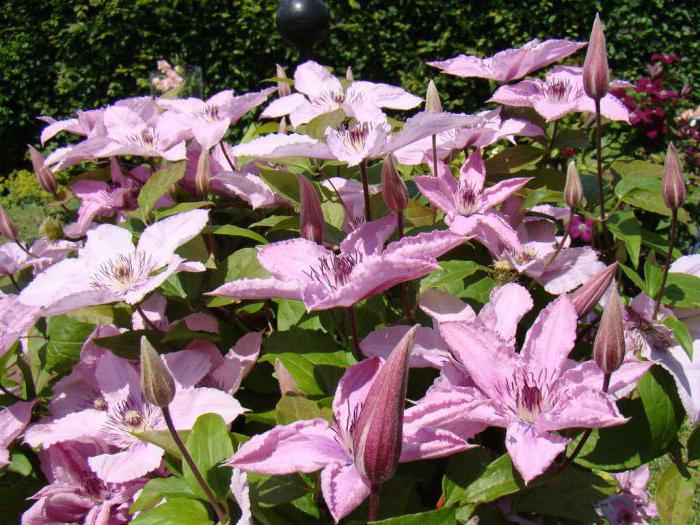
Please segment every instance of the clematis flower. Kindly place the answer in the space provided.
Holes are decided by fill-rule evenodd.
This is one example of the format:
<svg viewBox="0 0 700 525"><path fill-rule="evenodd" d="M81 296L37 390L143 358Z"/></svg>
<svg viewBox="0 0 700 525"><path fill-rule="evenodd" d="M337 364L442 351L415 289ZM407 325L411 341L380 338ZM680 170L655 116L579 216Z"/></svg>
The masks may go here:
<svg viewBox="0 0 700 525"><path fill-rule="evenodd" d="M220 142L230 126L236 123L244 114L263 103L276 88L268 88L261 91L235 96L233 90L222 91L205 101L196 98L176 99L159 98L157 104L161 107L167 109L166 115L170 112L179 116L181 124L190 130L195 139L203 149L208 149Z"/></svg>
<svg viewBox="0 0 700 525"><path fill-rule="evenodd" d="M8 448L24 431L31 418L33 407L35 403L32 401L21 401L11 405L0 409L0 469L9 464L9 452Z"/></svg>
<svg viewBox="0 0 700 525"><path fill-rule="evenodd" d="M260 247L258 253L258 261L272 276L268 278L243 279L224 284L207 295L220 295L244 299L258 299L276 297L303 301L308 311L324 310L335 307L349 307L362 300L385 291L399 283L422 277L440 266L435 259L461 243L463 238L448 231L435 231L404 238L390 244L384 249L384 244L396 228L396 216L390 216L361 225L341 242L339 254L306 239L295 239L283 241Z"/></svg>
<svg viewBox="0 0 700 525"><path fill-rule="evenodd" d="M345 233L350 233L365 221L364 212L364 196L362 183L358 181L341 177L330 177L321 181L320 184L329 190L335 192L345 211L342 229ZM367 186L371 196L380 192L380 186L371 184Z"/></svg>
<svg viewBox="0 0 700 525"><path fill-rule="evenodd" d="M88 136L103 133L104 129L103 125L104 107L87 111L79 110L76 113L76 117L62 120L59 121L49 116L42 116L38 119L48 124L50 124L41 131L40 139L42 146L57 134L63 131L79 136Z"/></svg>
<svg viewBox="0 0 700 525"><path fill-rule="evenodd" d="M521 248L516 232L494 208L528 183L532 179L520 177L508 179L484 189L486 170L481 154L476 150L465 162L461 168L459 182L454 178L446 165L438 166L439 176L417 176L414 180L422 194L429 200L431 204L446 213L445 221L453 232L460 235L481 239L485 237L495 237L511 250L518 252Z"/></svg>
<svg viewBox="0 0 700 525"><path fill-rule="evenodd" d="M569 234L572 239L580 239L585 242L589 243L592 239L593 227L593 220L590 218L582 218L578 215L575 215L568 227Z"/></svg>
<svg viewBox="0 0 700 525"><path fill-rule="evenodd" d="M133 305L140 302L146 294L157 288L171 275L179 271L203 271L203 265L186 261L174 253L177 248L199 234L208 221L208 212L204 210L195 210L169 217L146 228L134 248L132 234L123 228L106 224L89 231L84 248L80 249L77 259L66 259L49 268L37 276L20 294L20 302L28 306L42 307L42 315L56 315L87 306L123 301Z"/></svg>
<svg viewBox="0 0 700 525"><path fill-rule="evenodd" d="M519 48L503 50L488 58L483 59L475 56L459 55L451 59L426 63L441 70L445 73L461 77L479 77L506 83L523 77L529 73L561 60L586 45L585 43L559 39L540 41L535 39L528 42Z"/></svg>
<svg viewBox="0 0 700 525"><path fill-rule="evenodd" d="M104 481L110 483L122 483L142 477L160 466L164 451L155 445L139 440L133 433L167 429L160 409L147 402L141 390L138 366L107 351L101 351L93 347L86 349L74 371L56 385L55 399L51 405L51 415L30 428L25 435L26 442L33 446L40 446L45 449L59 443L86 438L102 440L113 447L108 451L88 457L89 467ZM237 401L227 393L212 388L196 386L211 369L212 364L206 353L190 350L171 352L162 358L175 380L175 396L169 407L176 430L190 430L198 416L205 413L218 413L228 424L245 411ZM77 382L81 386L77 392L69 387Z"/></svg>
<svg viewBox="0 0 700 525"><path fill-rule="evenodd" d="M624 525L633 524L646 525L648 519L659 517L656 505L651 499L647 486L649 479L649 469L646 464L636 469L613 474L619 486L618 492L605 499L598 504L611 525Z"/></svg>
<svg viewBox="0 0 700 525"><path fill-rule="evenodd" d="M394 86L363 81L353 81L345 90L339 80L323 66L313 61L307 61L296 68L294 76L294 87L299 92L274 100L260 115L264 118L277 118L288 115L293 126L307 123L319 115L341 109L350 117L362 122L369 121L385 121L386 117L380 108L400 109L399 110L411 109L422 103L422 99Z"/></svg>
<svg viewBox="0 0 700 525"><path fill-rule="evenodd" d="M16 295L6 295L0 292L0 357L7 353L17 340L22 336L34 325L41 315L39 307L31 306L27 306L21 303Z"/></svg>
<svg viewBox="0 0 700 525"><path fill-rule="evenodd" d="M32 267L49 261L46 259L34 257L21 248L14 242L7 242L0 245L0 276L4 276L13 275L22 270L28 268Z"/></svg>
<svg viewBox="0 0 700 525"><path fill-rule="evenodd" d="M556 67L546 73L545 80L537 79L524 80L515 85L501 86L488 101L511 106L524 106L533 108L548 121L557 120L572 112L582 112L595 113L595 107L594 100L587 96L583 88L583 70L579 67ZM629 111L625 105L612 94L606 94L600 101L602 115L611 120L629 122ZM618 87L620 82L612 82L611 87Z"/></svg>
<svg viewBox="0 0 700 525"><path fill-rule="evenodd" d="M135 495L145 484L147 480L143 477L124 483L106 483L97 477L90 469L88 463L90 457L108 453L110 449L108 445L98 440L84 440L58 444L40 453L42 469L50 483L31 497L37 501L22 516L22 525L50 525L58 523L83 523L87 525L109 524L118 525L129 523L129 506Z"/></svg>
<svg viewBox="0 0 700 525"><path fill-rule="evenodd" d="M599 428L623 424L626 420L618 412L612 395L602 392L602 374L593 361L578 363L567 358L575 344L577 317L574 307L566 296L560 296L542 311L528 332L521 352L516 354L514 345L505 343L502 338L479 322L446 322L439 328L455 357L468 372L487 404L470 411L463 418L506 428L506 447L516 468L527 483L542 473L566 447L567 440L553 432L569 428ZM611 392L615 392L635 381L647 370L649 364L637 363L625 363L612 377Z"/></svg>
<svg viewBox="0 0 700 525"><path fill-rule="evenodd" d="M355 447L358 418L370 390L384 362L375 357L349 367L339 382L333 402L333 423L320 419L302 420L288 425L278 426L263 434L255 436L239 448L226 465L248 471L277 475L321 470L321 484L323 496L336 523L361 504L370 493L370 482L359 472L355 464L357 451ZM404 414L404 420L401 462L440 457L461 451L471 447L465 440L446 431L436 433L425 423L430 419L427 415L409 411Z"/></svg>

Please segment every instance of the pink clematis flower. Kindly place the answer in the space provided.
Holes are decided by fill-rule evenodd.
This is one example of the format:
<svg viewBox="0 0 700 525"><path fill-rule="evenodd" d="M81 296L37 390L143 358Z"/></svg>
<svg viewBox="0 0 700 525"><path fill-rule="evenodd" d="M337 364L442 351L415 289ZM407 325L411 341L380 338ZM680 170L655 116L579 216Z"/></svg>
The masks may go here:
<svg viewBox="0 0 700 525"><path fill-rule="evenodd" d="M79 136L89 136L104 133L103 120L104 112L104 108L100 108L86 111L78 110L75 117L59 121L49 116L42 116L38 118L49 125L41 131L40 139L42 146L57 134L63 131Z"/></svg>
<svg viewBox="0 0 700 525"><path fill-rule="evenodd" d="M649 467L644 465L636 469L613 474L619 486L619 491L599 503L603 513L611 525L646 525L649 519L658 517L656 505L651 499L647 486L649 479Z"/></svg>
<svg viewBox="0 0 700 525"><path fill-rule="evenodd" d="M505 83L521 78L529 73L561 60L586 45L585 43L559 39L540 41L535 39L528 42L519 48L502 50L491 57L483 59L475 56L459 55L449 60L428 62L427 64L441 70L445 73L461 77L479 77Z"/></svg>
<svg viewBox="0 0 700 525"><path fill-rule="evenodd" d="M0 293L0 357L7 353L17 340L27 332L36 322L40 316L40 307L31 306L27 306L21 303L16 295L7 295Z"/></svg>
<svg viewBox="0 0 700 525"><path fill-rule="evenodd" d="M260 115L264 118L277 118L288 115L293 126L307 123L319 115L341 109L349 116L359 121L385 121L386 117L380 108L386 108L402 110L411 109L419 105L423 100L395 86L354 80L345 90L339 80L324 67L313 61L307 61L296 68L294 76L294 86L298 92L275 100Z"/></svg>
<svg viewBox="0 0 700 525"><path fill-rule="evenodd" d="M335 193L339 200L340 200L345 212L342 228L343 232L350 233L365 221L364 212L364 197L362 184L358 181L341 177L331 177L320 181L320 184L329 190ZM374 195L380 192L380 186L371 184L368 186L370 195Z"/></svg>
<svg viewBox="0 0 700 525"><path fill-rule="evenodd" d="M528 332L521 352L516 354L513 342L509 344L480 322L446 322L439 328L455 357L468 372L487 404L471 410L464 418L506 428L506 447L516 468L527 483L542 473L566 447L567 440L553 432L569 428L599 428L623 424L626 420L618 412L612 395L602 392L602 374L593 361L578 363L567 358L576 340L577 315L573 306L567 296L561 296L542 311ZM616 392L637 380L648 369L649 363L628 362L612 375L611 392ZM512 326L515 319L503 319Z"/></svg>
<svg viewBox="0 0 700 525"><path fill-rule="evenodd" d="M335 307L349 307L362 300L385 291L399 283L422 277L440 266L435 259L461 243L463 238L448 231L435 231L404 238L390 244L384 249L384 244L396 228L396 217L391 215L384 218L363 224L345 238L340 245L340 252L336 253L311 241L302 238L283 241L258 248L258 259L261 265L273 275L269 278L243 279L227 283L207 294L228 296L240 299L258 299L276 297L303 301L308 311L324 310Z"/></svg>
<svg viewBox="0 0 700 525"><path fill-rule="evenodd" d="M140 302L144 296L158 287L171 275L179 271L203 271L203 264L187 262L175 253L176 249L199 234L208 221L208 212L204 210L195 210L169 217L146 228L134 248L132 234L125 229L112 225L102 225L88 232L85 247L79 250L78 258L63 260L38 275L20 294L20 301L27 306L42 307L42 315L56 315L87 306L123 301L133 305Z"/></svg>
<svg viewBox="0 0 700 525"><path fill-rule="evenodd" d="M487 237L495 237L504 245L517 253L521 248L516 232L494 208L528 183L532 179L520 177L508 179L484 189L486 170L482 155L476 150L465 162L461 168L459 181L455 180L447 166L441 163L438 167L439 176L419 176L414 179L420 191L433 205L446 213L445 221L454 233L469 237L475 237L480 240Z"/></svg>
<svg viewBox="0 0 700 525"><path fill-rule="evenodd" d="M569 234L572 239L580 239L585 242L589 243L592 239L593 229L593 220L590 218L583 218L576 214L568 226Z"/></svg>
<svg viewBox="0 0 700 525"><path fill-rule="evenodd" d="M511 106L525 106L533 108L548 121L557 120L572 112L582 112L595 113L594 100L586 95L583 88L583 69L579 67L558 67L549 71L545 76L545 80L535 79L524 80L515 85L501 86L494 94L489 101ZM629 122L629 110L621 101L611 94L607 94L600 101L602 115L611 120ZM620 82L612 82L611 87L618 87Z"/></svg>
<svg viewBox="0 0 700 525"><path fill-rule="evenodd" d="M261 91L235 96L233 90L222 91L205 101L196 98L176 99L159 98L157 102L160 107L167 109L166 115L171 112L179 117L182 125L190 130L195 139L203 149L208 149L220 142L230 126L236 123L244 114L263 103L276 88L268 88Z"/></svg>
<svg viewBox="0 0 700 525"><path fill-rule="evenodd" d="M21 270L45 263L50 261L47 259L34 257L23 250L14 242L6 242L0 246L0 276L4 276L13 275ZM29 252L35 255L33 252Z"/></svg>
<svg viewBox="0 0 700 525"><path fill-rule="evenodd" d="M25 440L32 446L50 447L58 443L85 438L99 439L112 446L110 451L92 455L88 460L89 467L104 481L110 483L123 483L143 476L159 467L164 453L161 448L138 439L133 433L166 429L161 410L146 401L141 390L138 366L109 352L92 347L84 348L80 361L71 374L56 384L56 394L51 406L51 416L30 428L25 435ZM228 424L245 411L240 404L228 394L217 389L196 386L211 371L212 363L205 352L185 350L167 354L162 358L175 380L176 392L170 408L175 427L179 430L190 429L200 414L217 412ZM109 330L102 329L101 335L109 335Z"/></svg>
<svg viewBox="0 0 700 525"><path fill-rule="evenodd" d="M107 453L111 450L106 443L98 440L84 440L58 444L41 452L42 469L50 483L31 498L37 501L22 516L22 525L53 525L59 523L83 523L87 525L98 525L102 524L119 525L130 523L129 507L135 495L145 484L147 480L143 478L132 480L126 483L107 483L95 476L88 464L89 458Z"/></svg>
<svg viewBox="0 0 700 525"><path fill-rule="evenodd" d="M0 469L9 464L10 460L8 448L24 431L31 418L34 401L21 401L7 407L0 409Z"/></svg>
<svg viewBox="0 0 700 525"><path fill-rule="evenodd" d="M226 465L243 470L278 475L321 470L322 493L336 523L361 504L370 493L370 484L355 465L354 435L359 414L372 385L383 364L381 359L374 357L363 361L348 368L338 385L333 403L333 423L320 419L298 421L289 425L278 426L263 434L255 436L240 447ZM435 432L428 425L431 416L408 409L404 414L403 443L400 461L404 462L445 456L472 447L464 439L446 431Z"/></svg>

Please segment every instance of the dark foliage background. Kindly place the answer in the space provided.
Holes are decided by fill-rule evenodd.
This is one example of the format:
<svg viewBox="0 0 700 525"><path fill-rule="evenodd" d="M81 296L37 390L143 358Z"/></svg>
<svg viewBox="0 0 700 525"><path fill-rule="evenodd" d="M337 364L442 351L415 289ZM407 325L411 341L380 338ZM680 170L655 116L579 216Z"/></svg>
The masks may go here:
<svg viewBox="0 0 700 525"><path fill-rule="evenodd" d="M148 76L158 58L203 67L205 96L228 87L243 91L260 88L261 80L273 76L275 62L293 66L299 59L298 51L282 42L273 25L277 0L4 0L0 5L0 176L28 163L24 160L25 143L36 143L41 125L34 117L44 114L65 118L75 109L95 107L122 97L148 93ZM613 3L584 0L497 1L433 0L328 0L333 19L330 38L315 51L313 58L340 69L352 64L356 77L400 84L416 93L422 93L427 82L437 71L424 65L425 60L448 58L462 52L491 53L535 38L565 37L586 40L596 11L600 11L606 24L611 65L617 77L632 79L644 73L648 57L657 50L682 56L682 68L689 81L700 76L700 41L697 37L697 22L700 18L700 1L622 0ZM438 87L448 93L448 108L470 111L478 109L491 91L486 81L437 77Z"/></svg>

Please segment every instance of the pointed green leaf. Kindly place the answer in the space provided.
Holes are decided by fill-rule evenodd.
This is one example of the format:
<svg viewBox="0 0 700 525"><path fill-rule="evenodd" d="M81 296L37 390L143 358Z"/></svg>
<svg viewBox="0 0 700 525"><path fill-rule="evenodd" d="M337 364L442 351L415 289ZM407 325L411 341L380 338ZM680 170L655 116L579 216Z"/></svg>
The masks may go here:
<svg viewBox="0 0 700 525"><path fill-rule="evenodd" d="M163 169L153 173L141 189L138 196L139 211L142 220L147 223L151 213L159 199L175 184L182 179L185 173L186 161L182 161L170 164Z"/></svg>

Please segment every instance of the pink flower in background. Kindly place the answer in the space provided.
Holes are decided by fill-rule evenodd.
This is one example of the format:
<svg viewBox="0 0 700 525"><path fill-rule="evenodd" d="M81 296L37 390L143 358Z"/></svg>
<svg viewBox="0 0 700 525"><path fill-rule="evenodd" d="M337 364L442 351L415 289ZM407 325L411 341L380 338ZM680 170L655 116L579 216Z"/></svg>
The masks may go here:
<svg viewBox="0 0 700 525"><path fill-rule="evenodd" d="M645 465L633 470L613 474L619 486L618 492L605 499L598 504L611 525L629 525L633 524L644 525L649 523L645 520L658 517L656 505L652 500L647 488L649 477L649 467Z"/></svg>
<svg viewBox="0 0 700 525"><path fill-rule="evenodd" d="M166 61L161 59L157 61L157 69L165 76L161 78L153 78L152 81L153 86L162 93L164 93L170 90L178 88L183 85L184 81L183 77L177 72L177 70Z"/></svg>
<svg viewBox="0 0 700 525"><path fill-rule="evenodd" d="M108 453L111 447L99 440L82 440L57 444L41 452L41 465L49 483L31 498L37 501L22 516L22 525L52 525L60 523L83 523L87 525L118 525L130 523L129 506L136 493L146 484L146 479L135 479L125 483L107 483L97 477L91 470L88 463L90 457Z"/></svg>
<svg viewBox="0 0 700 525"><path fill-rule="evenodd" d="M85 246L79 250L78 258L63 260L38 275L20 294L20 302L28 306L41 307L42 316L56 315L87 306L123 301L133 305L140 302L144 296L158 287L172 274L179 271L204 271L202 263L187 262L175 253L176 249L200 233L208 221L208 212L204 210L195 210L166 218L146 228L140 237L137 246L133 244L131 231L109 224L102 225L88 232Z"/></svg>
<svg viewBox="0 0 700 525"><path fill-rule="evenodd" d="M336 307L349 307L362 300L383 292L397 284L424 276L439 267L436 258L460 244L463 238L448 231L434 231L403 238L384 247L385 243L396 227L396 216L390 216L361 225L343 240L338 254L307 239L293 239L259 247L258 258L260 264L273 276L266 278L242 279L227 283L207 294L228 296L240 299L260 299L276 297L303 301L308 311L323 310Z"/></svg>
<svg viewBox="0 0 700 525"><path fill-rule="evenodd" d="M277 118L288 115L293 126L307 123L319 115L341 109L349 116L359 121L386 121L382 108L405 110L414 108L421 103L422 99L394 86L363 81L354 81L345 90L339 80L323 66L313 61L307 61L297 67L294 76L294 87L298 92L275 100L263 111L261 118Z"/></svg>
<svg viewBox="0 0 700 525"><path fill-rule="evenodd" d="M583 69L579 67L558 67L549 71L545 76L545 80L535 79L524 80L514 85L501 86L494 94L489 101L511 106L519 106L532 107L548 121L557 120L572 112L582 112L595 113L594 101L586 95L583 89ZM625 105L612 94L607 94L600 101L602 115L608 119L629 122L629 111ZM610 87L617 87L622 84L618 81L613 81Z"/></svg>
<svg viewBox="0 0 700 525"><path fill-rule="evenodd" d="M479 77L506 83L523 77L529 73L563 59L586 45L582 42L554 39L542 41L536 39L528 42L519 48L503 50L488 58L483 59L475 56L459 55L451 59L440 61L426 62L430 66L438 68L445 73L461 77Z"/></svg>
<svg viewBox="0 0 700 525"><path fill-rule="evenodd" d="M592 239L593 231L593 220L590 218L583 218L579 215L575 215L568 227L569 234L572 239L580 239L585 242L589 243Z"/></svg>
<svg viewBox="0 0 700 525"><path fill-rule="evenodd" d="M35 401L21 401L0 409L0 470L11 462L8 448L23 432L30 420Z"/></svg>
<svg viewBox="0 0 700 525"><path fill-rule="evenodd" d="M40 316L40 307L31 306L27 306L21 303L16 295L6 295L0 292L0 357L4 355L20 337L24 335L36 322Z"/></svg>

